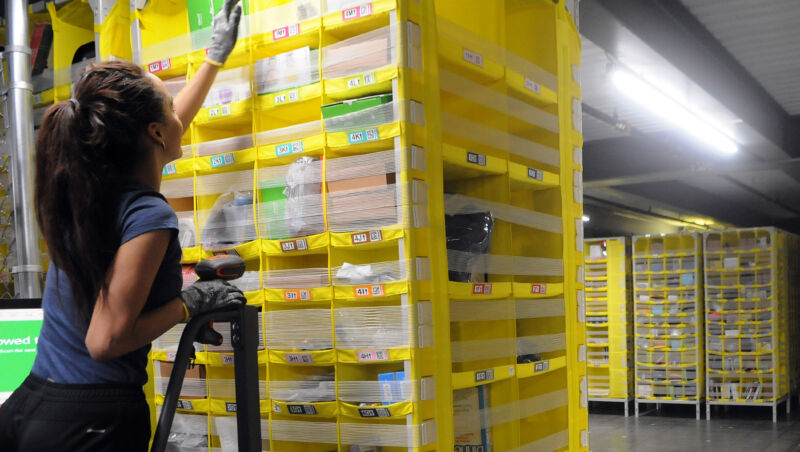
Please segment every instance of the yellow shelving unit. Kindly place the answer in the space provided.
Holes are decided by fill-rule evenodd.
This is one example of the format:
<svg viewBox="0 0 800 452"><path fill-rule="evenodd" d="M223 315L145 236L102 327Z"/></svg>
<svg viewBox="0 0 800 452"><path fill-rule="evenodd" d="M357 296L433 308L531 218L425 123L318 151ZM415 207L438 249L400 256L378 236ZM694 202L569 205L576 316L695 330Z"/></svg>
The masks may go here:
<svg viewBox="0 0 800 452"><path fill-rule="evenodd" d="M586 239L584 247L587 330L589 401L606 402L620 402L624 404L624 413L628 415L629 402L634 399L633 382L633 302L632 273L629 240L625 237Z"/></svg>
<svg viewBox="0 0 800 452"><path fill-rule="evenodd" d="M187 284L192 280L190 265L218 252L237 253L246 261L248 273L239 284L251 304L262 307L263 331L261 408L264 451L449 450L472 446L499 451L588 450L582 199L579 68L581 44L575 23L563 5L547 1L379 0L364 2L329 0L253 0L246 4L237 46L183 140L184 157L164 167L162 191L178 214ZM177 92L201 65L209 30L190 21L205 21L180 1L152 0L145 5L131 3L130 23L133 59ZM185 390L174 431L200 450L224 450L233 429L232 356L224 350L199 347L196 362L204 368ZM165 383L160 368L172 358L180 327L156 341L151 356L155 404ZM478 249L463 245L487 223L485 247ZM110 29L97 20L101 42Z"/></svg>
<svg viewBox="0 0 800 452"><path fill-rule="evenodd" d="M638 417L640 404L684 404L695 405L698 420L704 395L703 286L702 236L695 234L668 234L670 235L633 236L633 260L635 320L635 349L636 413Z"/></svg>
<svg viewBox="0 0 800 452"><path fill-rule="evenodd" d="M772 407L773 422L777 422L777 407L785 402L787 414L790 409L792 392L797 379L797 341L796 296L792 291L791 267L796 271L796 257L790 257L796 250L796 237L775 228L751 228L704 233L705 258L707 405L737 405ZM706 417L711 418L710 406Z"/></svg>

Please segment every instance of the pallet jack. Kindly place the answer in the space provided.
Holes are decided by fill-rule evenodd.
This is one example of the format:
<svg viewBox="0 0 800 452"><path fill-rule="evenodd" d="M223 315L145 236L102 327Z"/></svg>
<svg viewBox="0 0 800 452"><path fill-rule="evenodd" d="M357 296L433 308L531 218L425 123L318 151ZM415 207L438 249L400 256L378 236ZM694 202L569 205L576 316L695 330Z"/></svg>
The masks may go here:
<svg viewBox="0 0 800 452"><path fill-rule="evenodd" d="M223 337L213 329L213 322L229 322L234 359L237 430L238 446L240 452L260 452L262 448L259 396L257 350L258 346L258 310L255 306L241 305L199 315L190 320L182 333L150 452L165 452L186 370L193 363L195 356L194 342L211 345L220 345ZM195 270L200 279L212 279L217 278L229 280L242 276L245 266L244 262L239 256L220 255L203 261L196 266Z"/></svg>

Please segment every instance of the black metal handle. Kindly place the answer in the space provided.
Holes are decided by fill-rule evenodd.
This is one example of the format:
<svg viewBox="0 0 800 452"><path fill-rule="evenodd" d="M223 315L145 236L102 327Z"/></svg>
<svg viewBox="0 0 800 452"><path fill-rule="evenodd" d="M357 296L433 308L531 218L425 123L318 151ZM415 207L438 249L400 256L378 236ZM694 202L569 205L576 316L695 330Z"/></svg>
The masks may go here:
<svg viewBox="0 0 800 452"><path fill-rule="evenodd" d="M231 340L234 352L237 430L239 452L261 452L261 439L257 352L258 342L258 309L254 306L232 306L222 310L198 315L191 319L182 333L150 452L162 452L166 450L167 441L173 422L185 374L193 349L193 344L202 328L210 322L231 322Z"/></svg>

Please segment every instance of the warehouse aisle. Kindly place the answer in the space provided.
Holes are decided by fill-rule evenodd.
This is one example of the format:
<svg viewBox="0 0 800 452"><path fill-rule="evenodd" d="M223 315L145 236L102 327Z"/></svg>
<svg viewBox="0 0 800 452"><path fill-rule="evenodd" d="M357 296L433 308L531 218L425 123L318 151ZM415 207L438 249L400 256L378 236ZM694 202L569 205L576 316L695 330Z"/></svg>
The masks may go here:
<svg viewBox="0 0 800 452"><path fill-rule="evenodd" d="M687 411L687 407L665 406L660 414L652 414L638 418L631 416L627 418L619 414L590 414L590 451L595 452L625 452L629 451L644 452L722 451L729 452L741 451L754 452L760 451L769 452L800 451L800 415L795 411L788 420L782 411L777 425L771 422L770 410L757 410L729 407L727 413L715 410L713 414L718 418L710 421L693 419L693 408Z"/></svg>

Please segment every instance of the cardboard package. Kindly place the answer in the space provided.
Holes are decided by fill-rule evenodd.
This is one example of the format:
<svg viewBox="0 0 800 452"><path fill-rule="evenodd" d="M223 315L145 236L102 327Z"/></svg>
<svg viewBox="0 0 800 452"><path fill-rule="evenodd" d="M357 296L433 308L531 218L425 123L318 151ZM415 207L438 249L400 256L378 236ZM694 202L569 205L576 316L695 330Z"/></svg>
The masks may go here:
<svg viewBox="0 0 800 452"><path fill-rule="evenodd" d="M397 222L397 208L393 202L387 202L387 197L396 197L396 192L394 188L395 180L395 174L391 173L328 182L328 216L330 224L336 227L351 230L369 229L374 224L392 224Z"/></svg>
<svg viewBox="0 0 800 452"><path fill-rule="evenodd" d="M333 77L341 77L390 64L392 59L391 45L388 35L383 36L377 36L373 38L344 45L337 45L331 46L325 50L324 59L325 72Z"/></svg>

